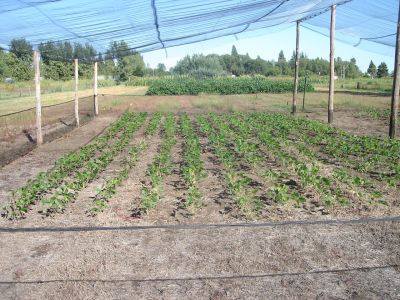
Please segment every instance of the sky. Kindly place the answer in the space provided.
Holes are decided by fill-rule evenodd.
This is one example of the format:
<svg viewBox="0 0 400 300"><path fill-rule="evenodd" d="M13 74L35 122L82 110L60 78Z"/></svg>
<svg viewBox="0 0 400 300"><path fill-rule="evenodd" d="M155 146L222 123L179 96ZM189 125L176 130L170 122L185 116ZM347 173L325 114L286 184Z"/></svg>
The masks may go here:
<svg viewBox="0 0 400 300"><path fill-rule="evenodd" d="M156 67L158 63L164 63L168 69L176 64L177 61L188 55L203 53L204 54L225 54L231 52L232 45L235 45L240 54L244 54L248 53L252 58L260 57L267 60L277 60L279 51L283 50L287 60L289 60L295 48L295 25L289 27L267 31L255 32L251 33L251 37L241 36L237 37L231 36L200 42L193 44L158 50L142 54L146 64L149 63L151 67ZM385 62L388 66L389 70L393 70L394 66L394 48L379 45L377 48L373 44L367 45L362 49L336 40L335 47L335 57L340 57L345 60L349 60L354 57L362 72L366 72L371 60L378 66L381 62ZM309 58L314 58L321 57L325 59L329 59L330 47L330 42L328 37L305 28L301 26L300 33L300 51L305 52ZM373 50L368 52L368 46Z"/></svg>

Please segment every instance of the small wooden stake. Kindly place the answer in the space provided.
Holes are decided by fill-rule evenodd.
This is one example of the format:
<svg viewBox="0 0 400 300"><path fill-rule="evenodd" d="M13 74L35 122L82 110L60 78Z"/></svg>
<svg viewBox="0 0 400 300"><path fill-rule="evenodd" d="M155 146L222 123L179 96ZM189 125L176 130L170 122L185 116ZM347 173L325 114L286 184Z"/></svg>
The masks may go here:
<svg viewBox="0 0 400 300"><path fill-rule="evenodd" d="M39 55L38 51L34 51L34 59L35 81L35 96L36 118L36 127L37 145L41 145L43 142L42 130L41 109L41 98L40 77Z"/></svg>
<svg viewBox="0 0 400 300"><path fill-rule="evenodd" d="M79 106L78 89L78 59L74 59L75 75L75 114L76 126L79 127Z"/></svg>
<svg viewBox="0 0 400 300"><path fill-rule="evenodd" d="M305 104L306 92L307 81L307 77L305 77L304 80L304 85L303 98L302 109L304 112L305 108Z"/></svg>
<svg viewBox="0 0 400 300"><path fill-rule="evenodd" d="M299 19L296 23L296 40L295 67L295 73L294 84L293 97L292 114L294 114L296 113L297 105L297 97L298 89L299 77L298 79L299 73L299 43L300 23Z"/></svg>
<svg viewBox="0 0 400 300"><path fill-rule="evenodd" d="M400 4L399 6L399 10L397 26L397 33L395 54L395 58L394 75L392 92L391 109L390 123L389 132L389 138L394 139L396 135L397 120L398 114L399 104L400 82L400 65L399 67L400 61Z"/></svg>
<svg viewBox="0 0 400 300"><path fill-rule="evenodd" d="M94 110L95 116L98 116L98 81L98 66L96 61L94 64Z"/></svg>
<svg viewBox="0 0 400 300"><path fill-rule="evenodd" d="M334 76L335 72L334 68L335 66L334 62L335 40L335 29L336 9L336 5L333 5L331 9L331 17L330 38L330 78L329 91L328 112L328 123L333 123L333 111L334 91Z"/></svg>

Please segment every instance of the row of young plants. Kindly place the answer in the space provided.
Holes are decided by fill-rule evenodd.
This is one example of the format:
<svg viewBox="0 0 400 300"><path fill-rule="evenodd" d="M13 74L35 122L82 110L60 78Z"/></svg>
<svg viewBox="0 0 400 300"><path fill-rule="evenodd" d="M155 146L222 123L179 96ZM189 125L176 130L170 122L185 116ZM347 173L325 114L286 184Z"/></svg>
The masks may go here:
<svg viewBox="0 0 400 300"><path fill-rule="evenodd" d="M339 129L337 129L317 121L301 118L297 118L291 123L291 127L287 129L287 133L293 134L306 144L313 145L326 155L331 159L359 172L367 174L381 181L385 181L391 186L395 187L400 185L400 140L381 139L377 137L367 136L356 136Z"/></svg>
<svg viewBox="0 0 400 300"><path fill-rule="evenodd" d="M323 162L324 160L313 147L313 142L309 139L310 135L299 129L299 122L308 122L312 123L315 121L300 119L302 120L294 119L285 115L276 114L268 115L268 123L275 132L285 138L287 144L292 147L296 148L303 157L317 161ZM342 179L341 182L347 182L348 187L367 187L372 184L366 179L356 175L352 175L343 167L334 165L334 177ZM296 139L289 139L287 136L294 132L296 133ZM320 134L317 130L313 130L313 136Z"/></svg>
<svg viewBox="0 0 400 300"><path fill-rule="evenodd" d="M141 127L147 116L147 113L138 113L134 119L127 123L122 134L116 142L108 149L102 152L100 156L98 157L91 158L84 167L77 171L73 177L68 180L65 180L55 191L49 198L42 199L42 203L46 208L46 213L51 213L57 211L62 211L70 202L74 200L79 192L95 179L96 179L99 174L104 171L109 164L114 160L114 158L128 146L135 132Z"/></svg>
<svg viewBox="0 0 400 300"><path fill-rule="evenodd" d="M97 192L94 198L92 203L92 207L88 211L88 213L93 216L103 211L107 206L107 204L111 198L116 192L117 187L121 185L128 177L131 170L136 164L142 152L147 149L148 145L146 142L142 142L137 145L131 147L126 158L122 162L122 169L118 171L115 175L107 179L101 188ZM156 133L162 117L162 113L158 112L152 116L147 125L145 132L146 137L152 136Z"/></svg>
<svg viewBox="0 0 400 300"><path fill-rule="evenodd" d="M280 151L285 152L289 155L287 159L296 165L295 169L302 181L311 185L320 192L326 192L323 197L325 204L332 204L334 200L344 204L348 204L348 195L354 195L358 197L372 202L380 199L382 195L379 191L372 191L362 190L359 188L366 188L370 186L369 182L360 177L351 175L343 167L335 166L332 173L324 176L320 175L323 164L314 151L300 141L290 139L288 133L295 122L294 119L288 116L277 114L259 114L259 117L262 122L262 126L269 129L271 133L268 142L270 145L272 138L275 142L280 144ZM297 151L297 153L289 154L290 151ZM258 128L260 124L256 124L255 128ZM344 190L340 187L345 185Z"/></svg>
<svg viewBox="0 0 400 300"><path fill-rule="evenodd" d="M146 137L147 136L152 136L156 134L162 117L162 113L161 112L157 112L153 114L152 118L151 118L145 132Z"/></svg>
<svg viewBox="0 0 400 300"><path fill-rule="evenodd" d="M347 201L341 190L334 187L328 177L321 175L319 166L314 162L306 163L295 156L290 154L286 150L284 136L274 136L270 126L263 120L270 115L261 113L252 115L244 120L243 121L257 137L261 143L277 160L282 165L294 171L300 180L301 185L312 188L315 191L321 196L321 201L328 206L338 201L344 203ZM283 194L289 190L287 189L276 189L276 193L283 195L278 196L285 199L296 195ZM304 202L304 197L298 194L297 202Z"/></svg>
<svg viewBox="0 0 400 300"><path fill-rule="evenodd" d="M160 198L163 188L163 181L166 176L171 173L172 169L171 156L171 152L172 148L176 143L175 135L177 127L174 115L172 114L168 114L164 121L162 132L163 139L160 148L159 153L154 159L152 163L148 166L147 173L149 177L149 184L142 187L141 195L140 212L145 213L156 206Z"/></svg>
<svg viewBox="0 0 400 300"><path fill-rule="evenodd" d="M274 201L278 203L284 203L292 200L299 204L305 202L305 197L299 193L298 189L294 186L292 186L292 190L286 182L290 182L288 170L281 170L287 165L283 165L281 161L277 160L273 155L273 153L263 152L256 141L253 132L253 127L257 126L254 119L246 114L235 113L224 118L227 124L227 126L231 128L231 139L235 149L239 156L243 157L253 168L255 167L259 170L257 173L266 180L269 185L267 189L266 194ZM272 153L273 160L272 165L276 165L278 169L265 169L265 159L263 155L271 156ZM271 163L267 165L271 166Z"/></svg>
<svg viewBox="0 0 400 300"><path fill-rule="evenodd" d="M111 198L116 192L117 187L119 186L128 178L130 170L135 166L139 158L141 153L147 148L147 144L143 143L131 147L127 156L123 161L123 168L120 170L113 176L107 179L103 185L97 192L94 198L92 203L92 207L89 209L88 213L93 216L101 212L106 208L107 208L107 204Z"/></svg>
<svg viewBox="0 0 400 300"><path fill-rule="evenodd" d="M149 87L145 95L198 95L199 93L212 94L241 94L264 93L285 93L293 91L293 81L287 80L273 80L262 77L241 77L237 78L213 78L200 80L192 78L175 78L154 80ZM305 87L306 91L310 92L314 90L313 86L308 83ZM299 85L299 91L303 91L304 85Z"/></svg>
<svg viewBox="0 0 400 300"><path fill-rule="evenodd" d="M230 139L228 129L221 118L220 118L215 114L209 114L214 124L212 125L209 119L203 116L197 116L197 122L200 131L209 141L213 149L213 151L222 164L223 166L223 173L229 192L232 196L236 204L245 214L250 216L257 214L262 204L256 194L256 190L251 187L251 180L244 172L240 170L240 162L235 151L230 148Z"/></svg>
<svg viewBox="0 0 400 300"><path fill-rule="evenodd" d="M201 157L201 145L197 134L195 131L191 121L187 114L183 114L180 118L180 132L183 137L183 155L182 172L187 188L187 198L184 204L187 207L191 207L196 208L201 206L201 193L198 185L200 180L206 176L206 172L204 170L204 163Z"/></svg>
<svg viewBox="0 0 400 300"><path fill-rule="evenodd" d="M90 143L85 146L81 147L78 151L70 153L59 159L55 162L55 166L50 170L45 172L40 172L35 179L30 180L23 186L13 192L11 202L4 207L4 215L8 218L18 218L23 216L28 210L30 206L42 198L46 192L59 186L63 181L67 177L86 164L90 158L108 148L119 133L130 122L138 116L131 112L126 112L121 117Z"/></svg>

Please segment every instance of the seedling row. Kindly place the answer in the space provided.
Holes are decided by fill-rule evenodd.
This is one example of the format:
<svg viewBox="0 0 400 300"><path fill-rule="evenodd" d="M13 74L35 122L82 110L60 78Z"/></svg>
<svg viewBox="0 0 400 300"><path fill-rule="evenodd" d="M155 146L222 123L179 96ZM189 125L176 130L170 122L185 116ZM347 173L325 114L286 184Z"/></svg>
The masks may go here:
<svg viewBox="0 0 400 300"><path fill-rule="evenodd" d="M135 171L136 166L155 139L159 141L156 152L148 162L139 193L130 195L131 209L138 217L145 217L150 211L158 209L158 204L166 199L166 185L173 169L177 169L186 191L178 209L188 210L192 213L202 213L207 193L203 183L208 177L201 154L209 150L219 168L219 185L227 187L227 195L246 218L255 219L262 218L271 208L288 207L299 208L307 206L310 202L324 207L323 212L328 214L331 208L390 206L399 195L400 179L400 142L396 140L387 140L366 136L356 136L317 121L275 113L234 113L221 115L214 113L205 115L171 114L155 113L150 116L146 113L125 112L118 120L86 146L59 159L49 171L41 173L13 193L10 201L4 208L4 216L10 219L22 218L37 206L43 207L42 214L49 215L63 213L71 203L77 201L83 190L95 187L89 206L82 207L89 218L106 212L112 202L118 201L118 193ZM179 149L179 164L171 159L177 145ZM117 170L110 169L111 163L116 161L120 166ZM205 140L207 145L201 144L200 139Z"/></svg>

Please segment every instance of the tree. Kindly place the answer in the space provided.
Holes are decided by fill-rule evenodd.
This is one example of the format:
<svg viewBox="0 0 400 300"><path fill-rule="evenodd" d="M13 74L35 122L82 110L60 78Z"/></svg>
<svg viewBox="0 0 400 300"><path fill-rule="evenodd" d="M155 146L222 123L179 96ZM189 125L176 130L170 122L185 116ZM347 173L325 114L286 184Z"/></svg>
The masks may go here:
<svg viewBox="0 0 400 300"><path fill-rule="evenodd" d="M370 75L372 79L376 77L377 73L377 70L375 65L371 59L371 61L367 71L369 75Z"/></svg>
<svg viewBox="0 0 400 300"><path fill-rule="evenodd" d="M278 63L277 61L276 65L280 70L281 75L289 75L289 66L284 55L284 53L282 49L279 53L278 58Z"/></svg>
<svg viewBox="0 0 400 300"><path fill-rule="evenodd" d="M195 54L190 57L189 55L178 61L174 69L174 73L181 74L181 75L185 74L189 74L195 77L201 78L204 77L210 77L222 75L224 74L224 70L221 64L219 56L214 54L205 56L202 54Z"/></svg>
<svg viewBox="0 0 400 300"><path fill-rule="evenodd" d="M231 56L238 56L238 53L236 48L234 44L232 47L231 54Z"/></svg>
<svg viewBox="0 0 400 300"><path fill-rule="evenodd" d="M24 39L12 39L10 43L10 52L14 54L15 54L16 58L20 59L29 60L27 61L33 60L32 55L33 57L33 52L32 45L23 38Z"/></svg>
<svg viewBox="0 0 400 300"><path fill-rule="evenodd" d="M161 76L165 74L166 72L166 68L165 64L161 63L160 62L157 66L156 73L157 71L157 75Z"/></svg>
<svg viewBox="0 0 400 300"><path fill-rule="evenodd" d="M349 64L348 62L347 67L345 71L346 77L351 78L356 78L361 76L362 74L362 73L356 63L356 59L355 58L351 58Z"/></svg>
<svg viewBox="0 0 400 300"><path fill-rule="evenodd" d="M107 51L110 56L118 61L121 61L124 57L135 54L135 52L130 49L128 44L124 41L123 40L119 42L115 41L110 44L110 47L108 51Z"/></svg>
<svg viewBox="0 0 400 300"><path fill-rule="evenodd" d="M118 63L115 72L118 81L126 81L128 80L130 76L143 76L144 74L145 68L145 64L143 60L143 58L138 52L135 53L131 55L122 57Z"/></svg>
<svg viewBox="0 0 400 300"><path fill-rule="evenodd" d="M386 64L387 63L382 62L378 67L377 73L377 77L380 78L389 76L389 73L388 68Z"/></svg>

